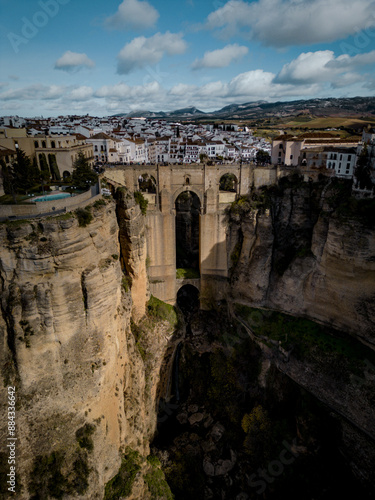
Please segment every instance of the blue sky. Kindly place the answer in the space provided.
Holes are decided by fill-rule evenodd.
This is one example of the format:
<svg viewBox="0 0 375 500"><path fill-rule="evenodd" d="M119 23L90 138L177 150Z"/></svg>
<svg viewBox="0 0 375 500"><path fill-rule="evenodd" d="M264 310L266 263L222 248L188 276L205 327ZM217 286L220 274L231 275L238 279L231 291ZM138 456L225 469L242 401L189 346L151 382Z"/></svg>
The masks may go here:
<svg viewBox="0 0 375 500"><path fill-rule="evenodd" d="M0 0L0 115L17 114L21 116L53 116L69 114L88 114L101 116L134 110L171 110L192 105L207 112L229 104L261 100L269 101L331 97L373 96L375 92L375 0L199 0L148 0Z"/></svg>

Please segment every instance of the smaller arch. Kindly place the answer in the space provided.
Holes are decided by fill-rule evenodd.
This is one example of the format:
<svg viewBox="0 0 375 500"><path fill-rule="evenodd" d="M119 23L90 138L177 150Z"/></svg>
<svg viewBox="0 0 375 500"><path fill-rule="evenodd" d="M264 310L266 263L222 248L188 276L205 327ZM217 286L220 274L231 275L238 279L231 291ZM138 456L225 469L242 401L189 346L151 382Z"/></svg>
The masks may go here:
<svg viewBox="0 0 375 500"><path fill-rule="evenodd" d="M238 182L238 180L235 174L231 173L227 173L223 175L222 175L219 182L219 191L230 192L237 192Z"/></svg>
<svg viewBox="0 0 375 500"><path fill-rule="evenodd" d="M39 144L38 141L34 141L34 146L35 148L39 148Z"/></svg>
<svg viewBox="0 0 375 500"><path fill-rule="evenodd" d="M146 173L139 175L138 182L139 188L141 192L146 192L152 194L156 194L156 181L154 177Z"/></svg>
<svg viewBox="0 0 375 500"><path fill-rule="evenodd" d="M185 315L190 314L198 310L200 305L200 294L198 288L190 284L186 284L179 289L177 293L177 305Z"/></svg>
<svg viewBox="0 0 375 500"><path fill-rule="evenodd" d="M46 148L46 141L42 141L42 148Z"/></svg>
<svg viewBox="0 0 375 500"><path fill-rule="evenodd" d="M56 147L55 141L52 141L51 144L51 148L55 149Z"/></svg>

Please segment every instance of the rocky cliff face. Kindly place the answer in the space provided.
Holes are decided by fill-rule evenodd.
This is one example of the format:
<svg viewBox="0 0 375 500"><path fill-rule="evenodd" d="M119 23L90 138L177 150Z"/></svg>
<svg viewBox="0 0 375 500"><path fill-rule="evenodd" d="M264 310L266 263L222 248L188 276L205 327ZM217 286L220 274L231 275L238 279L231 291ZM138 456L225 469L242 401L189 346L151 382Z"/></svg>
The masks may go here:
<svg viewBox="0 0 375 500"><path fill-rule="evenodd" d="M140 237L143 222L138 206L122 207L126 216L127 231L133 245L120 259L119 230L114 202L92 206L93 221L85 227L80 227L77 218L71 215L31 222L19 221L0 225L0 254L1 303L0 330L2 347L0 363L4 386L15 386L17 402L17 483L23 486L18 498L31 498L33 494L45 499L54 492L87 498L103 498L104 486L117 472L121 463L120 454L128 446L144 455L149 451L148 444L156 426L155 396L160 367L170 331L170 324L156 324L150 353L152 364L146 378L144 362L130 328L131 310L135 308L136 315L141 315L147 300L147 285L142 238L138 247L133 242ZM133 300L124 278L121 262L131 271L135 283L140 282ZM7 433L5 417L1 425L1 441L6 443ZM6 390L1 390L2 415L6 415ZM5 454L1 454L2 474L9 471Z"/></svg>
<svg viewBox="0 0 375 500"><path fill-rule="evenodd" d="M340 186L321 183L300 183L296 185L284 179L282 189L270 191L266 210L255 202L241 213L232 213L229 234L230 248L238 252L238 261L233 271L230 294L234 300L308 317L333 326L340 330L350 333L375 348L375 234L370 213L363 213L367 208L362 206L360 214L358 207L343 206L340 197Z"/></svg>

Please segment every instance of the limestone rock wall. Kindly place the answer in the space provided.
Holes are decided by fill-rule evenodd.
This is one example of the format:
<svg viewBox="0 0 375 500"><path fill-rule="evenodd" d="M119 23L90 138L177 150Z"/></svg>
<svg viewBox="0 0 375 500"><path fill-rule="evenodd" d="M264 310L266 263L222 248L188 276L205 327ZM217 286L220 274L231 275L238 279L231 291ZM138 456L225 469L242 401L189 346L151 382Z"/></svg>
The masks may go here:
<svg viewBox="0 0 375 500"><path fill-rule="evenodd" d="M93 221L85 227L80 227L76 218L71 215L31 222L19 221L0 225L0 276L1 298L0 333L0 365L4 389L0 391L2 416L6 414L6 386L15 386L17 401L17 464L18 484L22 483L22 490L16 498L29 498L35 490L46 499L50 491L49 480L69 496L85 498L103 498L104 486L118 471L120 464L120 451L129 446L147 456L149 443L156 424L155 393L165 345L168 341L162 325L154 343L153 358L155 362L146 379L144 364L130 329L131 309L143 302L143 312L147 298L147 278L145 274L145 257L142 244L134 244L144 229L138 206L131 208L127 223L133 251L126 256L134 270L136 294L124 288L118 223L114 201L93 207ZM5 417L1 422L0 437L2 443L6 442L7 433ZM50 478L52 468L60 480ZM43 468L48 461L47 473Z"/></svg>
<svg viewBox="0 0 375 500"><path fill-rule="evenodd" d="M276 309L300 316L306 316L352 334L375 348L375 230L361 218L349 214L342 215L332 208L322 187L313 187L307 182L297 188L288 187L272 199L271 205L267 210L254 209L244 216L232 221L228 231L228 247L233 253L236 243L240 247L238 260L232 274L230 295L232 300L258 306Z"/></svg>

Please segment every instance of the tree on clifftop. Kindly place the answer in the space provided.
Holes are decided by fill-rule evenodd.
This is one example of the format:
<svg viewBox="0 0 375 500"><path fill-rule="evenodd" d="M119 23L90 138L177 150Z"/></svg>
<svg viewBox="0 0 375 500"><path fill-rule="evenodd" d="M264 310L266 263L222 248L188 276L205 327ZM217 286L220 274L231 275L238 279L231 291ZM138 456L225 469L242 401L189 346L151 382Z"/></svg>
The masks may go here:
<svg viewBox="0 0 375 500"><path fill-rule="evenodd" d="M38 183L40 178L40 171L25 153L22 149L18 149L16 159L9 169L9 181L12 185L15 192L19 193L28 191L30 189Z"/></svg>
<svg viewBox="0 0 375 500"><path fill-rule="evenodd" d="M263 150L259 150L256 155L256 158L257 164L265 165L271 163L271 159L270 154Z"/></svg>
<svg viewBox="0 0 375 500"><path fill-rule="evenodd" d="M98 181L98 177L96 173L92 169L89 164L88 161L81 151L78 156L73 165L72 181L74 186L78 189L83 190L87 190L89 186L95 185Z"/></svg>
<svg viewBox="0 0 375 500"><path fill-rule="evenodd" d="M358 157L355 172L355 176L361 189L371 189L375 186L372 182L371 167L368 151L367 145L365 144L360 153Z"/></svg>

